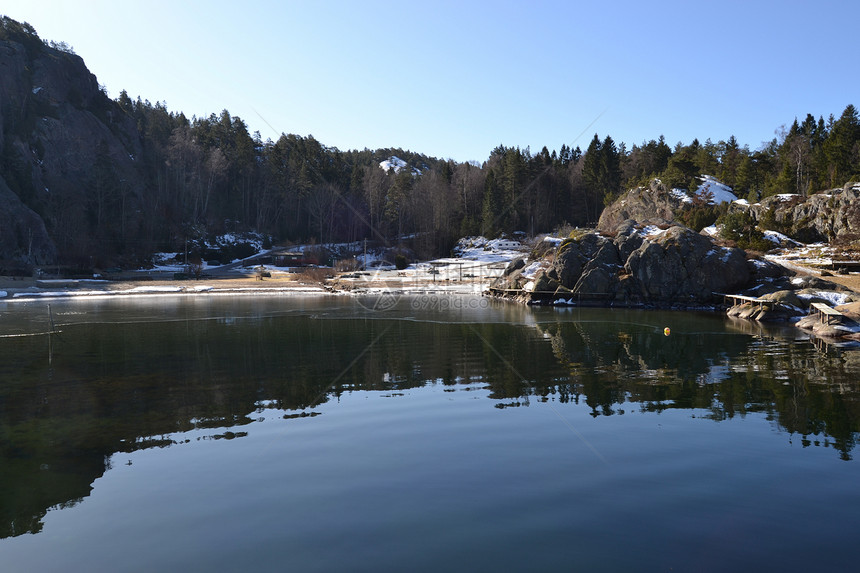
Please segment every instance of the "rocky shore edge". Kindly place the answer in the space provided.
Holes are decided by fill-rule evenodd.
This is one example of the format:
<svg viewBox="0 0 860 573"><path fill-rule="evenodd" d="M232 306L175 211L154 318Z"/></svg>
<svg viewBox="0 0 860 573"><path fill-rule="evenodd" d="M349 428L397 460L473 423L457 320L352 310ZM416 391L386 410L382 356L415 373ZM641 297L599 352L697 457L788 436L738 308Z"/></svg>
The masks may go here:
<svg viewBox="0 0 860 573"><path fill-rule="evenodd" d="M527 256L512 261L501 276L489 286L488 295L527 304L675 309L725 311L727 315L755 321L790 322L820 338L860 341L860 293L837 283L800 272L669 221L642 223L626 219L611 232L592 230L573 232L569 238L544 240ZM820 319L815 304L835 308L840 314L825 321Z"/></svg>
<svg viewBox="0 0 860 573"><path fill-rule="evenodd" d="M767 260L749 257L743 250L718 244L711 238L679 225L645 225L627 220L613 234L587 230L569 238L542 240L527 257L520 257L510 262L501 277L491 284L485 295L526 304L689 310L725 311L728 316L754 321L791 323L816 337L836 341L860 341L860 292L815 276L803 274ZM3 277L0 281L0 302L23 301L80 296L199 294L288 294L344 292L335 282L300 280L293 273L275 273L263 280L256 276L206 277L200 280L162 280L128 281L87 280L48 281ZM814 309L814 303L827 305L840 313L838 318L824 320ZM385 282L385 291L414 290L416 286Z"/></svg>

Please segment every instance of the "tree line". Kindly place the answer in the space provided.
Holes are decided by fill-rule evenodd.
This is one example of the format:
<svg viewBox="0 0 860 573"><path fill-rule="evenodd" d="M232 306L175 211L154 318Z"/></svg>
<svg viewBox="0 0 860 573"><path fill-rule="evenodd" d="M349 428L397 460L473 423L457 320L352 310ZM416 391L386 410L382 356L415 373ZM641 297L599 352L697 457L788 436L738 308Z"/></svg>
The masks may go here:
<svg viewBox="0 0 860 573"><path fill-rule="evenodd" d="M860 179L860 121L853 105L847 106L839 118L796 120L763 148L751 150L732 137L726 141L668 145L662 136L627 149L624 143L617 145L609 134L601 139L596 133L585 151L565 144L556 150L498 146L482 165L436 158L401 149L356 150L344 151L326 146L311 136L283 134L275 141L261 139L259 132L250 133L244 121L225 110L218 115L189 119L182 113L169 112L164 104L132 99L123 91L116 100L120 109L134 119L144 145L143 170L146 194L141 200L144 224L137 230L154 250L174 250L181 241L234 230L255 230L278 242L342 242L368 239L391 245L408 236L421 257L447 253L460 236L480 234L491 236L521 231L532 234L566 226L593 225L604 207L626 190L658 177L668 186L695 190L700 174L712 174L733 188L738 195L754 201L778 193L809 193ZM124 220L115 214L122 204L121 181L110 181L110 165L94 165L93 193L115 196L95 212L98 226ZM393 155L407 162L407 168L384 170L378 165Z"/></svg>

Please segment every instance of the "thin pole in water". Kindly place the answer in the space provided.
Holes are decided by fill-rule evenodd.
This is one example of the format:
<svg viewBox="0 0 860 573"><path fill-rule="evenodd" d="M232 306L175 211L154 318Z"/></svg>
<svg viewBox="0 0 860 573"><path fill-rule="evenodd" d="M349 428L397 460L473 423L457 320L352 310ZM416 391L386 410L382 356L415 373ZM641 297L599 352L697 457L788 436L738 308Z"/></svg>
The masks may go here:
<svg viewBox="0 0 860 573"><path fill-rule="evenodd" d="M49 365L51 365L53 356L52 343L52 334L55 330L55 326L52 313L51 305L48 303L49 318L51 327L51 331L48 333L49 359Z"/></svg>

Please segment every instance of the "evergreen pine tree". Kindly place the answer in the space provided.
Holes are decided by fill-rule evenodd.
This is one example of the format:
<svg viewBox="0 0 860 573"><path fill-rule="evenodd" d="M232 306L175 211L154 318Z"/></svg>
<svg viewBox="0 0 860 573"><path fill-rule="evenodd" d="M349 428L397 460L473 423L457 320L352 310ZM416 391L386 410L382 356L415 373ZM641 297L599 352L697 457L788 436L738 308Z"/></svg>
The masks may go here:
<svg viewBox="0 0 860 573"><path fill-rule="evenodd" d="M839 119L834 122L827 139L824 143L825 151L828 160L829 178L829 186L834 187L843 185L851 176L860 171L860 157L858 157L858 140L860 140L860 121L856 108L849 104L845 109Z"/></svg>
<svg viewBox="0 0 860 573"><path fill-rule="evenodd" d="M482 214L482 235L489 237L495 237L498 227L498 219L500 214L501 196L501 191L496 179L494 170L490 170L485 181L484 188L484 196Z"/></svg>

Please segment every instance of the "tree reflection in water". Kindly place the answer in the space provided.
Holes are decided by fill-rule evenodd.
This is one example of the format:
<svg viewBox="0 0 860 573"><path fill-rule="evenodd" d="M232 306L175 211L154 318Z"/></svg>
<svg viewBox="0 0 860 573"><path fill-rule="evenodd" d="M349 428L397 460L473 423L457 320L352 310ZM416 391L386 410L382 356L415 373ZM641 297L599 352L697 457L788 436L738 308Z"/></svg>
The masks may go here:
<svg viewBox="0 0 860 573"><path fill-rule="evenodd" d="M207 317L206 312L148 322L111 320L67 324L53 336L5 338L0 341L0 512L0 538L38 532L47 509L74 504L89 494L93 481L105 473L114 454L177 445L174 435L192 430L212 430L205 439L235 439L248 435L242 430L270 410L284 411L285 420L319 414L313 408L348 392L400 390L438 383L453 391L485 387L495 407L523 406L534 400L587 405L594 417L616 415L633 408L645 413L682 408L716 421L760 412L790 436L799 435L802 444L833 447L848 461L858 436L860 353L855 350L820 352L810 344L767 332L739 333L733 324L710 314L593 310L561 313L546 309L516 311L531 313L529 323L422 320L411 316L338 314L336 309L326 313L241 313L229 319ZM665 325L671 324L671 336L663 335Z"/></svg>

